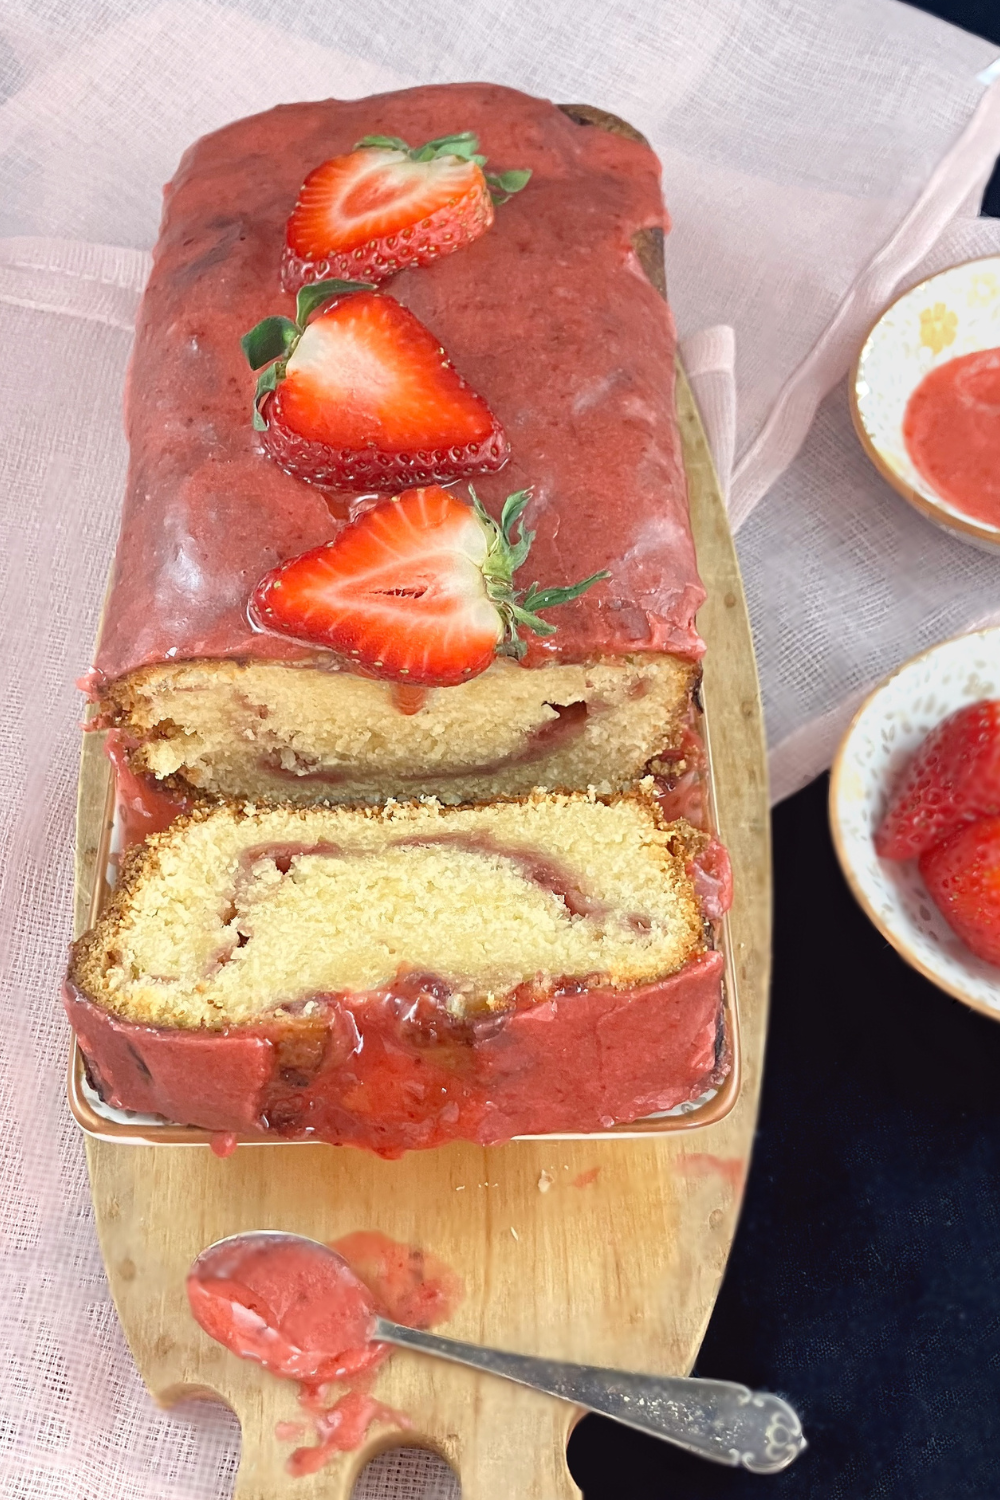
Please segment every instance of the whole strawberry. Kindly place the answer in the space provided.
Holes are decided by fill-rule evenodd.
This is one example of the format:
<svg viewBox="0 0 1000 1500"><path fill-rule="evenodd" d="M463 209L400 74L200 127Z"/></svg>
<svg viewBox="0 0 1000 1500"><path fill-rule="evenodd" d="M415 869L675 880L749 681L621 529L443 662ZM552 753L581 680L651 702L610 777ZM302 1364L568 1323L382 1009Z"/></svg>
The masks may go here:
<svg viewBox="0 0 1000 1500"><path fill-rule="evenodd" d="M928 735L910 761L892 795L889 805L875 836L876 852L883 858L902 860L915 858L963 826L984 816L1000 814L1000 700L983 700L966 706L947 718Z"/></svg>
<svg viewBox="0 0 1000 1500"><path fill-rule="evenodd" d="M507 497L499 524L492 519L471 490L471 506L437 486L410 490L395 499L381 501L343 529L333 541L286 562L261 580L251 600L251 615L260 626L337 652L357 673L415 687L453 686L484 672L498 654L520 659L525 651L521 629L548 636L556 629L538 613L572 600L608 574L600 573L567 587L515 589L512 577L527 557L534 533L524 531L521 519L531 493L523 490Z"/></svg>
<svg viewBox="0 0 1000 1500"><path fill-rule="evenodd" d="M339 276L378 283L409 265L425 265L474 241L494 223L494 202L503 202L526 185L531 171L515 170L496 175L483 172L486 162L474 133L464 132L436 139L413 149L397 137L372 135L362 138L351 152L322 163L307 176L287 226L282 271L284 288L294 291L306 283Z"/></svg>
<svg viewBox="0 0 1000 1500"><path fill-rule="evenodd" d="M1000 815L981 819L961 828L942 843L922 853L919 867L929 893L951 927L974 953L989 963L1000 966Z"/></svg>
<svg viewBox="0 0 1000 1500"><path fill-rule="evenodd" d="M252 369L260 369L252 417L267 453L291 475L322 487L386 492L493 471L505 464L509 450L504 431L483 399L458 375L435 336L409 311L393 299L362 284L335 279L302 287L298 294L296 318L269 316L243 337L242 346Z"/></svg>

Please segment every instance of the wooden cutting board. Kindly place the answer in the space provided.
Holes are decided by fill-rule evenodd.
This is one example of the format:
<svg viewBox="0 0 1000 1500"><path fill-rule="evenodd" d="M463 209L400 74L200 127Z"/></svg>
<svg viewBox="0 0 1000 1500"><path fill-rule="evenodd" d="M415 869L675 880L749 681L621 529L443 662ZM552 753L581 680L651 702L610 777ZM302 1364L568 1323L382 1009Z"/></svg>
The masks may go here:
<svg viewBox="0 0 1000 1500"><path fill-rule="evenodd" d="M691 392L680 374L678 400L699 562L709 593L698 623L708 646L703 692L715 779L718 827L733 859L736 897L730 920L731 950L738 976L743 1075L740 1096L729 1116L705 1128L633 1138L517 1142L490 1150L461 1144L386 1162L349 1147L250 1145L221 1161L201 1146L137 1146L87 1138L86 1147L100 1241L116 1306L138 1367L153 1396L164 1405L198 1393L222 1398L237 1413L244 1434L237 1500L348 1500L360 1469L379 1451L404 1441L435 1449L461 1477L463 1500L569 1500L579 1494L565 1464L566 1441L579 1413L563 1403L460 1368L399 1351L379 1375L374 1394L413 1419L411 1432L376 1427L365 1444L312 1477L292 1479L283 1468L290 1446L275 1439L275 1423L297 1417L295 1387L230 1354L204 1334L188 1312L185 1271L199 1251L217 1238L250 1228L283 1228L327 1241L357 1230L374 1230L435 1253L463 1277L467 1295L444 1332L459 1338L564 1359L651 1372L686 1373L694 1361L715 1300L735 1228L756 1118L765 1032L770 940L769 822L760 705L749 623L725 510ZM89 910L108 773L95 736L89 736L81 780L76 911L81 929Z"/></svg>

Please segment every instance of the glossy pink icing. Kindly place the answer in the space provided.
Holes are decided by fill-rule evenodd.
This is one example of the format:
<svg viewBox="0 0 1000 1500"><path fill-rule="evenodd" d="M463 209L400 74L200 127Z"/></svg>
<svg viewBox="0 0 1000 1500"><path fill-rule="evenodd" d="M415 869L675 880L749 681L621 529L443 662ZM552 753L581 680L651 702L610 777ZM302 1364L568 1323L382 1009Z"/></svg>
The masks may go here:
<svg viewBox="0 0 1000 1500"><path fill-rule="evenodd" d="M729 1070L721 1022L723 956L712 950L667 979L629 990L580 987L499 1015L462 1023L450 1017L435 983L403 982L379 992L322 997L315 1023L291 1040L289 1023L277 1020L219 1033L158 1029L122 1020L94 1005L70 986L65 993L67 1011L100 1092L109 1103L217 1131L316 1139L365 1147L389 1157L463 1138L489 1146L522 1134L592 1131L695 1099Z"/></svg>
<svg viewBox="0 0 1000 1500"><path fill-rule="evenodd" d="M483 394L509 434L513 456L503 471L476 485L495 515L505 494L530 483L536 491L528 522L538 530L529 571L549 584L566 584L606 567L613 577L559 611L556 635L531 642L527 663L647 650L701 654L693 617L704 595L697 576L674 407L674 328L669 310L642 273L631 239L638 230L667 226L655 154L641 144L571 121L548 102L485 83L427 87L358 100L290 105L233 124L191 146L166 192L163 225L139 319L126 405L131 461L121 534L94 685L150 663L213 656L295 659L310 654L286 638L253 632L245 615L249 591L275 565L334 536L351 498L328 495L285 474L263 454L249 419L253 381L238 338L264 315L293 311L293 298L279 287L285 222L306 172L368 132L392 133L416 143L454 128L476 129L495 169L531 167L529 187L499 209L494 227L474 244L430 267L406 270L387 285L440 339L461 374Z"/></svg>

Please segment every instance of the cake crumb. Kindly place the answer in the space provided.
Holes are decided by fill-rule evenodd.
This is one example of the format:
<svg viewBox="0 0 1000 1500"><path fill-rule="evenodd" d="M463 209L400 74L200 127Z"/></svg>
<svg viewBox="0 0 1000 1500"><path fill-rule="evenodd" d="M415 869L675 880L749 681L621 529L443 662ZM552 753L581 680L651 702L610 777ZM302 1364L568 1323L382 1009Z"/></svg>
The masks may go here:
<svg viewBox="0 0 1000 1500"><path fill-rule="evenodd" d="M465 1191L465 1185L457 1185L454 1191Z"/></svg>
<svg viewBox="0 0 1000 1500"><path fill-rule="evenodd" d="M554 1178L548 1171L543 1169L539 1176L537 1184L538 1190L542 1193L548 1192L554 1182Z"/></svg>
<svg viewBox="0 0 1000 1500"><path fill-rule="evenodd" d="M519 1236L516 1230L513 1226L510 1226L510 1232L515 1241L519 1241Z"/></svg>

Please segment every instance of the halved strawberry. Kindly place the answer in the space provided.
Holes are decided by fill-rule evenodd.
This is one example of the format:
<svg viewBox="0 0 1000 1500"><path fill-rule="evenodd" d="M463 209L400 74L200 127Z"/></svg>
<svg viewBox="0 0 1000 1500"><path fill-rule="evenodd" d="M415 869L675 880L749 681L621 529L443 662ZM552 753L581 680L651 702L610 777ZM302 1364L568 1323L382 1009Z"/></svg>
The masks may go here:
<svg viewBox="0 0 1000 1500"><path fill-rule="evenodd" d="M1000 817L988 817L965 826L921 856L919 867L930 895L952 928L973 952L991 964L1000 965Z"/></svg>
<svg viewBox="0 0 1000 1500"><path fill-rule="evenodd" d="M273 360L258 380L253 425L262 432L264 449L289 473L319 486L386 492L500 469L510 452L505 434L483 399L457 374L432 332L391 297L335 279L303 287L298 294L297 322L277 316L266 319L242 339L244 350L253 369ZM329 302L310 322L310 312Z"/></svg>
<svg viewBox="0 0 1000 1500"><path fill-rule="evenodd" d="M883 858L902 860L914 858L962 826L982 816L1000 814L1000 700L983 700L968 705L946 718L924 740L905 769L891 797L887 811L875 835L876 852Z"/></svg>
<svg viewBox="0 0 1000 1500"><path fill-rule="evenodd" d="M483 174L486 158L478 153L478 140L472 132L439 138L413 150L397 137L365 136L350 153L324 162L307 176L287 226L281 278L287 290L330 277L351 277L378 282L411 264L425 265L474 241L492 225L495 202L502 202L525 186L531 171L511 171L496 175Z"/></svg>
<svg viewBox="0 0 1000 1500"><path fill-rule="evenodd" d="M359 674L415 685L450 687L482 673L498 654L520 659L527 649L518 632L523 628L548 636L556 629L537 613L569 601L608 575L603 572L565 588L514 590L513 575L527 557L534 533L524 531L521 518L531 493L523 490L507 497L499 525L489 516L470 487L471 507L437 486L409 490L397 498L380 502L342 530L333 541L291 560L267 575L254 591L250 614L261 627L334 650Z"/></svg>

